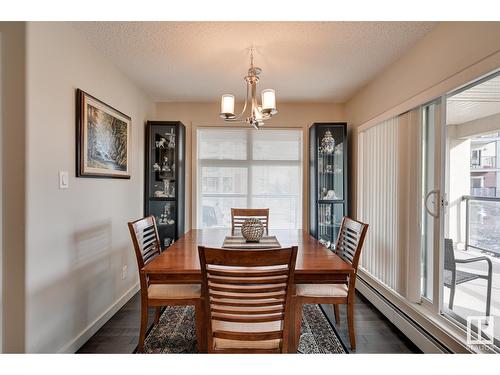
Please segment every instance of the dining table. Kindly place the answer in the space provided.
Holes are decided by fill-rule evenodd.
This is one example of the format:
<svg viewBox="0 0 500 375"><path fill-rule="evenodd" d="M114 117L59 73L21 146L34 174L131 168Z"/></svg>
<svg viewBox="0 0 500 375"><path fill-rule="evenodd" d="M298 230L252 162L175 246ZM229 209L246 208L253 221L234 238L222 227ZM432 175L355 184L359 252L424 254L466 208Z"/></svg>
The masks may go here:
<svg viewBox="0 0 500 375"><path fill-rule="evenodd" d="M201 283L202 279L198 251L198 246L221 248L226 237L234 234L231 229L213 228L206 229L191 229L144 267L141 272L145 274L150 284L194 284ZM320 284L346 283L355 271L353 267L329 249L325 247L305 230L287 229L274 230L270 229L266 235L276 237L282 248L294 246L298 247L294 278L294 285L308 283ZM295 314L291 310L290 317L290 332L294 332L293 328L295 324L293 318ZM291 348L296 348L298 344L292 334L290 334L290 342ZM206 316L202 319L207 322ZM296 289L293 285L292 292Z"/></svg>

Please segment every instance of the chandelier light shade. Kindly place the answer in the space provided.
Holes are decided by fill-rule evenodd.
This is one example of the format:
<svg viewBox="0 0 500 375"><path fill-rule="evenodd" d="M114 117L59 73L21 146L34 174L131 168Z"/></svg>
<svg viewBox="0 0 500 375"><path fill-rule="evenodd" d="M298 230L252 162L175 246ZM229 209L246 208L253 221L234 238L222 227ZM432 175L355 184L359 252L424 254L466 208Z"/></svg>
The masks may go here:
<svg viewBox="0 0 500 375"><path fill-rule="evenodd" d="M225 118L229 118L234 116L234 109L235 99L234 95L228 94L224 94L223 96L222 94L221 107L221 115L225 115Z"/></svg>
<svg viewBox="0 0 500 375"><path fill-rule="evenodd" d="M262 109L263 113L271 113L276 110L276 105L275 90L271 89L266 89L261 92L262 99Z"/></svg>
<svg viewBox="0 0 500 375"><path fill-rule="evenodd" d="M221 108L220 117L227 122L245 122L257 129L263 125L265 120L270 119L273 115L277 114L276 105L276 94L274 89L266 89L261 92L261 104L259 105L256 94L257 90L256 87L263 69L253 66L253 46L250 50L250 67L244 79L246 83L246 96L243 109L238 115L235 115L235 95L227 94L222 95L221 102ZM248 104L250 99L250 113L246 118L244 117Z"/></svg>

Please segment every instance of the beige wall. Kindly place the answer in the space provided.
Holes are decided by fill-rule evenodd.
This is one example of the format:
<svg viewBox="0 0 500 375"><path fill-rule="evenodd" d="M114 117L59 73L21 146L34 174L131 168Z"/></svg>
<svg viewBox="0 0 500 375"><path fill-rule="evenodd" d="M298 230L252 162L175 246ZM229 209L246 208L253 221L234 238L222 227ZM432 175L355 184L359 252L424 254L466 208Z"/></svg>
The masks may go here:
<svg viewBox="0 0 500 375"><path fill-rule="evenodd" d="M397 61L382 72L373 80L353 96L346 104L346 114L352 124L359 125L399 105L403 104L411 99L420 97L424 100L428 100L465 83L500 66L498 56L490 61L484 60L500 51L500 22L443 22L438 25ZM475 70L474 65L483 62L483 68L477 65ZM445 84L444 89L439 89L439 84ZM438 88L437 92L429 92L433 88ZM402 112L412 108L402 109ZM464 76L458 75L465 72Z"/></svg>
<svg viewBox="0 0 500 375"><path fill-rule="evenodd" d="M353 130L361 126L367 127L400 114L453 90L471 81L500 68L500 22L442 22L431 31L397 61L388 67L373 80L353 96L345 105L345 114ZM356 195L357 132L352 130L351 145L352 172L351 197ZM354 203L354 213L356 208Z"/></svg>
<svg viewBox="0 0 500 375"><path fill-rule="evenodd" d="M121 73L89 45L86 40L69 25L64 23L28 23L27 36L28 131L27 136L27 218L26 285L27 311L26 352L43 352L74 351L137 290L138 275L135 257L126 223L143 215L144 122L154 116L154 104ZM75 89L80 88L130 116L132 120L131 180L116 179L75 178ZM69 189L60 190L58 186L58 173L61 169L69 172ZM128 267L127 277L122 281L121 274L123 265Z"/></svg>
<svg viewBox="0 0 500 375"><path fill-rule="evenodd" d="M220 106L219 102L207 103L187 103L163 102L156 105L156 120L181 121L186 127L186 231L195 226L195 181L196 165L193 155L195 143L196 128L210 126L247 126L249 125L229 124L219 118ZM279 113L276 117L266 122L265 126L269 128L290 127L304 129L303 139L304 175L307 176L308 138L308 127L315 122L339 122L346 121L342 105L325 103L281 103L277 103ZM303 188L303 227L308 228L308 181L305 177ZM242 104L235 107L242 108Z"/></svg>
<svg viewBox="0 0 500 375"><path fill-rule="evenodd" d="M0 93L1 157L1 200L2 216L0 265L2 268L0 286L4 289L0 292L1 300L0 322L2 326L0 330L0 352L12 353L23 352L25 348L25 199L26 146L25 133L26 129L25 70L26 59L25 52L25 44L26 31L25 24L20 22L13 23L5 22L0 22L0 44L1 48L0 57Z"/></svg>

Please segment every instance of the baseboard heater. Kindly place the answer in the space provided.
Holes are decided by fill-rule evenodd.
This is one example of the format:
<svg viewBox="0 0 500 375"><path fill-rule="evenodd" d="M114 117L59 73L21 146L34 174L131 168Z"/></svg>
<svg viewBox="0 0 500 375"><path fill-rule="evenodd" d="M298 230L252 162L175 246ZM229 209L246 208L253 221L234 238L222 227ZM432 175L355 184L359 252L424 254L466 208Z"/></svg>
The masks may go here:
<svg viewBox="0 0 500 375"><path fill-rule="evenodd" d="M424 353L453 353L450 349L438 340L403 311L395 305L367 282L358 275L356 289L366 298L384 315L409 339Z"/></svg>

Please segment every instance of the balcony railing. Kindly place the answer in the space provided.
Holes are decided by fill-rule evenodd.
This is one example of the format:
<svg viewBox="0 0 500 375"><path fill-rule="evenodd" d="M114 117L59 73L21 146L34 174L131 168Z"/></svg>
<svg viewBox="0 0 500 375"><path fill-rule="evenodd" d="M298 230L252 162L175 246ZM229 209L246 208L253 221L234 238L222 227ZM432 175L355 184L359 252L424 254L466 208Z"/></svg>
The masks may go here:
<svg viewBox="0 0 500 375"><path fill-rule="evenodd" d="M475 197L496 197L496 187L484 187L476 188L472 187L471 190L471 195Z"/></svg>
<svg viewBox="0 0 500 375"><path fill-rule="evenodd" d="M494 197L463 196L462 198L465 202L466 210L466 218L465 249L473 248L500 255L500 198Z"/></svg>
<svg viewBox="0 0 500 375"><path fill-rule="evenodd" d="M496 164L496 156L484 156L479 159L474 160L471 164L471 169L493 169L497 168Z"/></svg>

